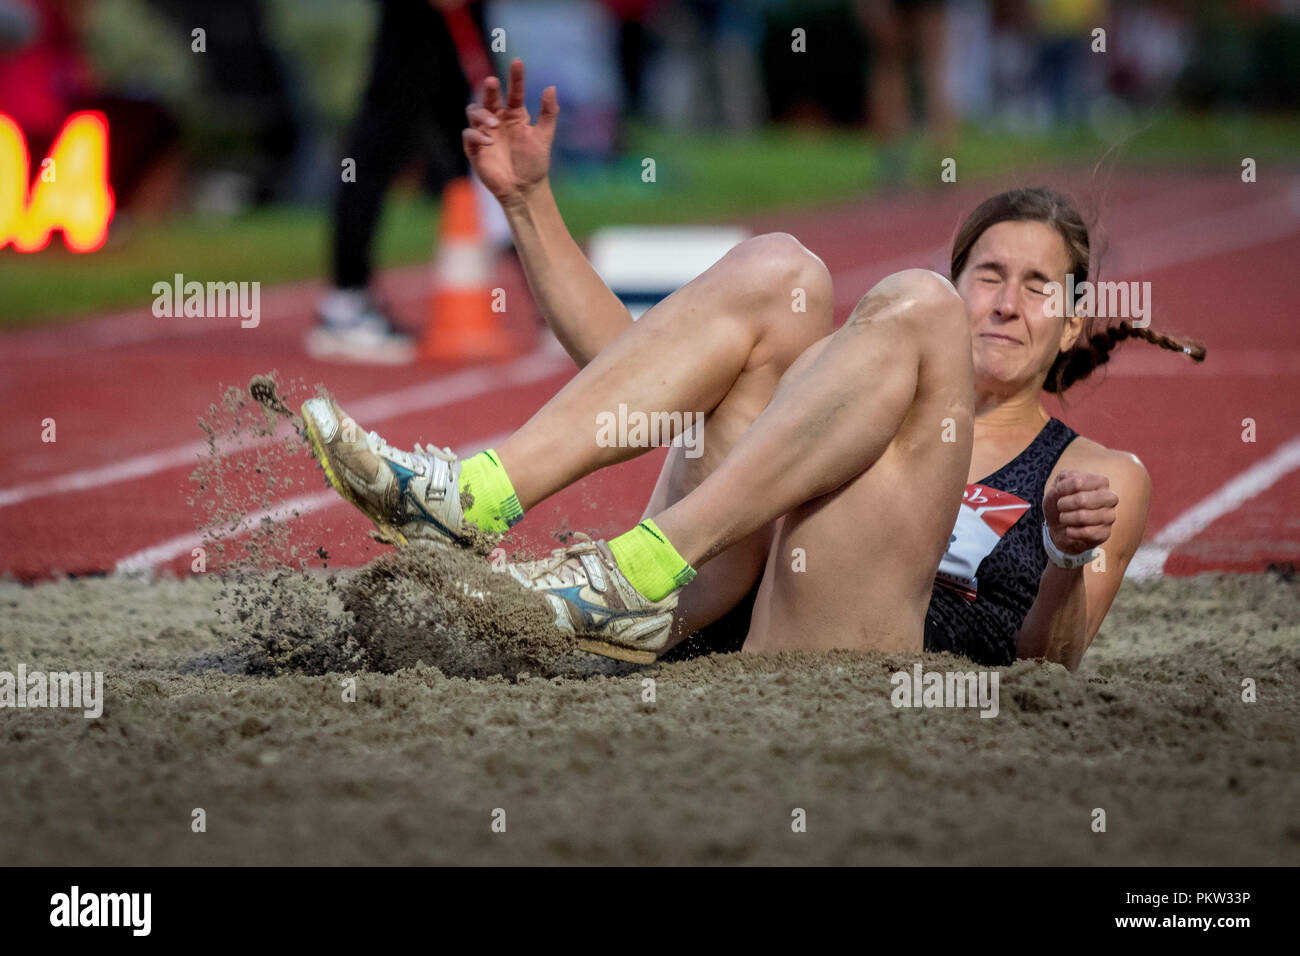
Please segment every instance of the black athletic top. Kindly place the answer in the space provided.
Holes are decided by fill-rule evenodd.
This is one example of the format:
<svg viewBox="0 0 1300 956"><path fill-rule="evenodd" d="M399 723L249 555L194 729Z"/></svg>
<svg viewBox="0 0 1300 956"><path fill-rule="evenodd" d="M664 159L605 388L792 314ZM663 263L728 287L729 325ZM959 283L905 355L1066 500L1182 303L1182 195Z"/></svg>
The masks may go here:
<svg viewBox="0 0 1300 956"><path fill-rule="evenodd" d="M986 666L1010 664L1015 658L1015 635L1034 601L1047 558L1041 542L1042 502L1048 476L1077 433L1053 417L1019 456L982 481L967 486L949 546L941 562L926 617L924 644L926 651L951 651ZM685 659L707 653L739 651L745 640L758 587L757 581L749 593L721 619L703 628L663 656L665 660Z"/></svg>
<svg viewBox="0 0 1300 956"><path fill-rule="evenodd" d="M1042 504L1046 483L1059 458L1078 433L1053 417L1019 456L983 480L967 487L948 549L941 562L926 618L924 647L928 651L951 651L986 666L1010 664L1016 657L1015 636L1034 601L1047 558L1041 539Z"/></svg>

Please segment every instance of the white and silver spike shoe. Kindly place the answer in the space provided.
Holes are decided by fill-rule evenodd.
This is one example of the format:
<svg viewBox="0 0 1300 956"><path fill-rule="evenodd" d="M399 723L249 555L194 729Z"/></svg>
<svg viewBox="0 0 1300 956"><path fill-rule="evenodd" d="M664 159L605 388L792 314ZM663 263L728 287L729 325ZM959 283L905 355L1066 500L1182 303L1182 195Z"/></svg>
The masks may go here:
<svg viewBox="0 0 1300 956"><path fill-rule="evenodd" d="M460 500L459 479L461 463L449 449L416 446L412 453L392 447L374 431L364 432L332 398L309 398L302 406L302 416L313 453L321 465L332 488L371 519L383 540L396 545L417 539L444 545L466 545L468 530Z"/></svg>
<svg viewBox="0 0 1300 956"><path fill-rule="evenodd" d="M632 663L651 663L667 648L678 598L678 590L657 602L648 601L624 576L606 542L577 532L578 543L553 551L551 557L537 561L507 564L508 572L523 586L544 596L554 613L556 627L577 636L579 647L589 652Z"/></svg>

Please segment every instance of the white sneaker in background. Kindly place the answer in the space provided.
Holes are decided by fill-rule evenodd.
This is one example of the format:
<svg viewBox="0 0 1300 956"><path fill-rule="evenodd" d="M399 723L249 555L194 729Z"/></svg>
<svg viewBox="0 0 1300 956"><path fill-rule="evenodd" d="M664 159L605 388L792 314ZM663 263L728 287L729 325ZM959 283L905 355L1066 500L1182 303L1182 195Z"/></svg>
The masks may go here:
<svg viewBox="0 0 1300 956"><path fill-rule="evenodd" d="M396 329L388 316L376 306L366 290L335 290L326 294L318 307L316 324L305 338L305 348L309 356L319 360L379 364L409 364L416 359L416 344L412 337Z"/></svg>

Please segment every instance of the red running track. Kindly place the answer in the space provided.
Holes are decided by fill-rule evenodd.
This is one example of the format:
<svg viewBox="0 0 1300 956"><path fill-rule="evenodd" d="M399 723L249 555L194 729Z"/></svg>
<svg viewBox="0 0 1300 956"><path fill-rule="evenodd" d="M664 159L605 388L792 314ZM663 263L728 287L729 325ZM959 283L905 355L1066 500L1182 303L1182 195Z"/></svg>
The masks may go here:
<svg viewBox="0 0 1300 956"><path fill-rule="evenodd" d="M103 573L118 568L189 572L197 517L187 501L201 437L195 421L227 386L274 368L286 378L325 383L360 420L400 446L424 441L468 451L520 425L576 371L538 328L526 290L514 274L502 274L521 357L496 366L383 368L324 364L307 359L300 346L319 282L263 289L261 324L241 330L237 319L158 319L146 308L0 336L0 395L6 412L0 430L7 453L0 465L0 571L28 581L59 573ZM1101 215L1109 237L1102 278L1151 281L1154 325L1203 339L1210 357L1202 367L1137 342L1124 346L1103 376L1074 390L1061 416L1084 435L1140 455L1153 478L1154 495L1144 550L1132 573L1192 574L1208 570L1255 571L1300 559L1300 334L1293 276L1300 258L1300 173L1248 185L1229 168L1214 174L1129 173L1111 184ZM999 183L880 198L751 219L751 229L790 231L824 259L836 279L838 321L876 279L899 268L920 265L941 269L956 223ZM666 452L655 450L627 464L596 474L533 510L513 532L508 547L553 548L552 532L565 526L608 537L638 519ZM360 564L381 550L365 536L369 523L315 484L295 491L294 537L327 550L331 566ZM399 314L415 325L422 317L427 269L394 270L381 281ZM56 421L57 442L42 442L42 421ZM1246 418L1254 421L1255 442L1241 440ZM1076 184L1067 173L1046 179L1067 189Z"/></svg>

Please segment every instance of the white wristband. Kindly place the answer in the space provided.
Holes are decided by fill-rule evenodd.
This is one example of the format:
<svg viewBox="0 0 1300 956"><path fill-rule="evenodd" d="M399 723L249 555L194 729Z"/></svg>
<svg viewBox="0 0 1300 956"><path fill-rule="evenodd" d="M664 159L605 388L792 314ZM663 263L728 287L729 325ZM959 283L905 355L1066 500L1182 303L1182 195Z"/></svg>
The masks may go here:
<svg viewBox="0 0 1300 956"><path fill-rule="evenodd" d="M1095 560L1096 552L1095 548L1077 555L1070 555L1057 548L1051 538L1046 521L1044 519L1042 526L1043 545L1048 558L1055 566L1067 570L1076 570Z"/></svg>

